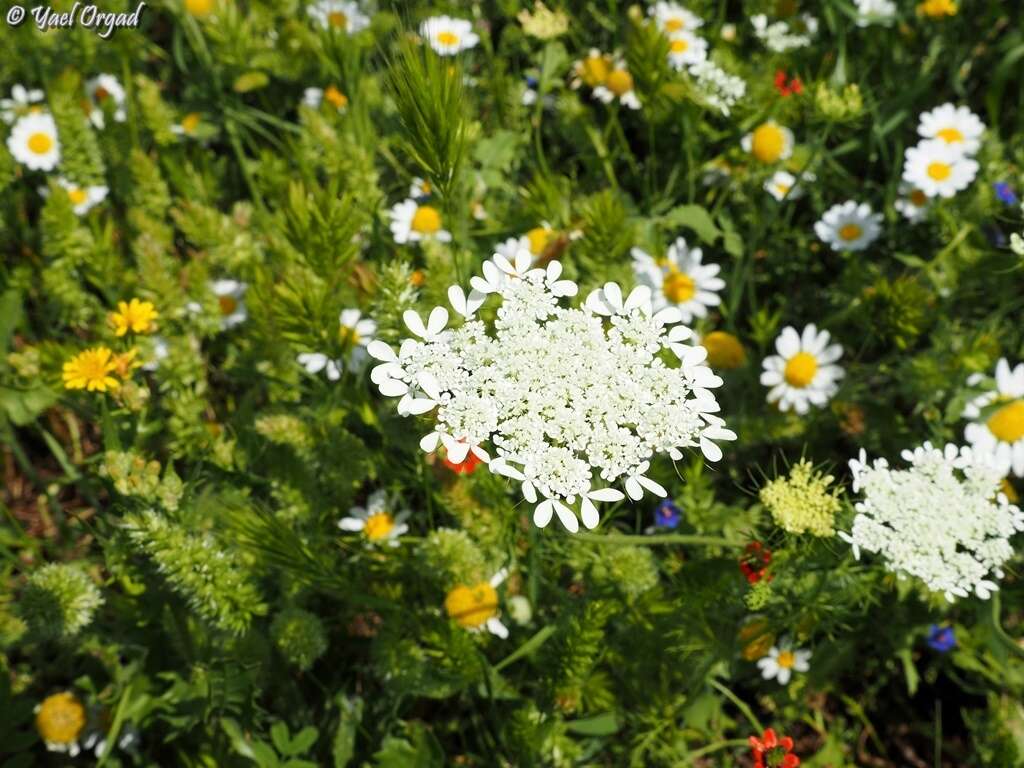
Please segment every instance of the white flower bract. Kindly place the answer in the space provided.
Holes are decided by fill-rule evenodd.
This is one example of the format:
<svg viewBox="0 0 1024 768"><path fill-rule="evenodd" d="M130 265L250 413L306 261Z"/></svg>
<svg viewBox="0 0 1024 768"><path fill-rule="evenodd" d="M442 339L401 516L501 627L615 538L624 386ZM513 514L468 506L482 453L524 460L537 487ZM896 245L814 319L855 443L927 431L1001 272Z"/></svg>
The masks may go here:
<svg viewBox="0 0 1024 768"><path fill-rule="evenodd" d="M472 450L495 473L520 481L525 501L535 505L534 522L543 528L555 515L569 531L579 530L577 511L588 529L600 521L596 503L622 500L623 492L608 486L620 480L631 497L640 499L645 489L664 496L664 489L645 475L655 452L681 458L683 448L698 447L711 462L723 456L715 440L732 440L736 437L715 414L720 408L711 390L723 384L705 363L707 351L694 343L692 330L679 324L680 310L670 306L655 313L649 288L641 285L624 297L618 284L610 283L590 294L582 308L563 308L558 300L577 294L577 284L561 278L561 263L552 260L545 268L533 268L530 253L523 248L511 259L499 253L485 263L467 295L459 285L449 288L449 303L465 322L449 329L449 310L436 306L425 321L415 312L406 312L405 322L416 338L404 339L398 352L378 340L368 345L369 354L381 362L370 374L383 395L401 398L397 406L402 415L436 412L436 427L419 442L428 453L443 445L451 462L458 463ZM492 331L474 314L492 293L501 298ZM678 367L666 365L658 353L669 349L681 361ZM494 459L482 446L489 442Z"/></svg>
<svg viewBox="0 0 1024 768"><path fill-rule="evenodd" d="M920 448L900 454L910 467L892 470L884 458L869 464L864 451L849 463L853 478L853 490L862 494L850 533L840 532L839 536L851 544L858 560L862 551L879 554L891 572L920 579L931 590L943 593L949 602L972 593L985 600L998 588L993 579L1003 577L1002 566L1014 555L1009 540L1013 534L1024 529L1024 514L999 491L1002 474L998 467L969 448L952 445L939 449L926 442Z"/></svg>

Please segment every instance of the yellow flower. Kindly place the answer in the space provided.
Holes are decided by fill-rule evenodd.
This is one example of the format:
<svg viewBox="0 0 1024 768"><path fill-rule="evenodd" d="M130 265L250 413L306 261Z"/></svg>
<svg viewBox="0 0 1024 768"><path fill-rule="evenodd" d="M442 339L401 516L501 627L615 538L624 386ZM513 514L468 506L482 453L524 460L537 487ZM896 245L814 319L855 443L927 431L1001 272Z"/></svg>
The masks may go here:
<svg viewBox="0 0 1024 768"><path fill-rule="evenodd" d="M331 85L324 90L323 98L329 103L339 110L344 110L347 106L349 102L348 97L336 87Z"/></svg>
<svg viewBox="0 0 1024 768"><path fill-rule="evenodd" d="M737 369L746 363L746 353L742 344L735 335L722 331L715 331L706 335L702 340L702 344L708 351L708 361L712 368L717 368L725 370Z"/></svg>
<svg viewBox="0 0 1024 768"><path fill-rule="evenodd" d="M118 303L118 311L110 313L109 318L110 324L114 327L116 336L120 337L125 335L129 330L134 333L146 333L152 329L154 320L159 316L152 303L134 298L129 302L122 301Z"/></svg>
<svg viewBox="0 0 1024 768"><path fill-rule="evenodd" d="M956 15L958 11L958 6L954 0L924 0L924 2L919 3L917 7L917 13L935 19Z"/></svg>
<svg viewBox="0 0 1024 768"><path fill-rule="evenodd" d="M120 378L126 380L130 377L132 369L138 367L142 364L135 359L138 352L138 348L133 348L127 352L116 355L112 358L113 370Z"/></svg>
<svg viewBox="0 0 1024 768"><path fill-rule="evenodd" d="M445 608L450 617L454 619L460 626L471 629L481 627L490 619L497 615L498 605L498 597L495 589L489 582L480 582L474 586L458 585L449 592L445 600Z"/></svg>
<svg viewBox="0 0 1024 768"><path fill-rule="evenodd" d="M86 715L84 707L72 693L66 691L46 697L36 711L36 726L40 736L47 745L62 746L74 744L85 727Z"/></svg>
<svg viewBox="0 0 1024 768"><path fill-rule="evenodd" d="M200 17L208 15L213 11L215 4L215 0L185 0L185 8L188 13L194 16Z"/></svg>
<svg viewBox="0 0 1024 768"><path fill-rule="evenodd" d="M830 489L834 477L815 470L810 461L802 460L792 467L789 478L779 477L766 484L760 491L760 500L771 513L776 523L789 532L797 534L808 533L820 537L830 537L834 535L834 520L841 507L837 489Z"/></svg>
<svg viewBox="0 0 1024 768"><path fill-rule="evenodd" d="M113 390L119 388L119 382L109 374L117 370L117 362L112 359L112 352L109 348L102 346L86 350L64 363L62 376L65 388L105 392L109 389Z"/></svg>

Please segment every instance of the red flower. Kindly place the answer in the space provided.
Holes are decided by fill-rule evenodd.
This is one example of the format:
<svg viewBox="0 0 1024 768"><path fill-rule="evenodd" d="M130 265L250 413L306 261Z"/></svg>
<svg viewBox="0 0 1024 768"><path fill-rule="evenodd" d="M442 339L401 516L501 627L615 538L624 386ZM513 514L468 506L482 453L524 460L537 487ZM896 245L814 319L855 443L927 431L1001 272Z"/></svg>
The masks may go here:
<svg viewBox="0 0 1024 768"><path fill-rule="evenodd" d="M798 77L794 77L787 82L787 76L785 70L777 70L774 80L774 85L779 94L783 97L787 97L794 94L802 94L804 90L802 80Z"/></svg>
<svg viewBox="0 0 1024 768"><path fill-rule="evenodd" d="M444 465L457 474L469 474L473 473L482 460L475 455L471 450L462 462L456 464L452 462L446 457L443 460Z"/></svg>
<svg viewBox="0 0 1024 768"><path fill-rule="evenodd" d="M739 561L739 567L749 584L754 584L762 580L770 581L773 577L766 572L772 558L772 553L761 542L755 541L747 545L742 556Z"/></svg>
<svg viewBox="0 0 1024 768"><path fill-rule="evenodd" d="M773 728L767 728L760 739L755 736L750 736L749 741L754 759L754 768L797 768L800 764L800 758L792 753L793 741L789 736L778 738Z"/></svg>

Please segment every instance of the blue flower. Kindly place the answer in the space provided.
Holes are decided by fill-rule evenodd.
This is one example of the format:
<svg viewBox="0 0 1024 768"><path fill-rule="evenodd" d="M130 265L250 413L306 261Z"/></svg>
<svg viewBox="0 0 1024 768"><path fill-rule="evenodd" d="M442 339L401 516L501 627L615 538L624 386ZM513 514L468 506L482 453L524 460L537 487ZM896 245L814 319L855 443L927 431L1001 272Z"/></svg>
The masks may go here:
<svg viewBox="0 0 1024 768"><path fill-rule="evenodd" d="M1014 205L1018 203L1018 199L1012 187L1007 182L997 182L993 184L993 188L999 200L1008 205Z"/></svg>
<svg viewBox="0 0 1024 768"><path fill-rule="evenodd" d="M949 626L943 626L932 624L929 629L929 633L926 643L934 650L944 654L955 648L957 644L953 628Z"/></svg>
<svg viewBox="0 0 1024 768"><path fill-rule="evenodd" d="M658 504L654 511L654 520L655 528L660 528L673 529L677 528L681 520L681 511L670 499L665 499Z"/></svg>

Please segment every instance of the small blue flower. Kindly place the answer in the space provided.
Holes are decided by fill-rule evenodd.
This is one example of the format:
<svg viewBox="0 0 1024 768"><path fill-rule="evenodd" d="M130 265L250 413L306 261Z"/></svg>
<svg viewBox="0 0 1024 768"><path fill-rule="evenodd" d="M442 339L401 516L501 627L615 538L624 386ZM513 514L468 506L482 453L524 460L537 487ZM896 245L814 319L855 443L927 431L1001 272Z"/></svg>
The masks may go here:
<svg viewBox="0 0 1024 768"><path fill-rule="evenodd" d="M926 643L934 650L944 654L956 647L957 643L953 628L949 626L943 626L932 624L929 629L929 633Z"/></svg>
<svg viewBox="0 0 1024 768"><path fill-rule="evenodd" d="M999 200L1008 205L1017 205L1018 199L1012 187L1007 182L997 182L993 184L993 188Z"/></svg>
<svg viewBox="0 0 1024 768"><path fill-rule="evenodd" d="M532 89L536 89L539 85L539 81L537 77L530 75L526 75L525 80L528 88Z"/></svg>
<svg viewBox="0 0 1024 768"><path fill-rule="evenodd" d="M676 529L681 521L681 511L670 499L665 499L658 504L654 511L654 520L655 528Z"/></svg>

